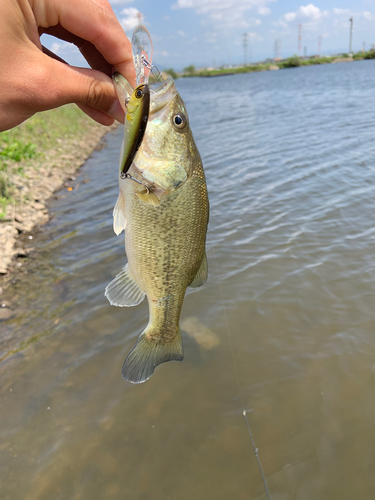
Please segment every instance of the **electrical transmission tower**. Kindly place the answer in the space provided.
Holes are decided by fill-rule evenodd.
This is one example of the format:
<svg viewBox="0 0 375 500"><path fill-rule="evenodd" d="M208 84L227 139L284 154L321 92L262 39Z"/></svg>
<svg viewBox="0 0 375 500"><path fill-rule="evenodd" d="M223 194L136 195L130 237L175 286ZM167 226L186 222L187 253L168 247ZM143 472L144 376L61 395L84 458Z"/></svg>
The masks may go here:
<svg viewBox="0 0 375 500"><path fill-rule="evenodd" d="M353 54L352 53L352 42L353 26L353 17L352 17L349 19L350 23L350 34L349 51L349 55Z"/></svg>
<svg viewBox="0 0 375 500"><path fill-rule="evenodd" d="M246 67L247 63L247 51L248 41L248 37L247 33L244 33L243 38L244 57L244 64Z"/></svg>
<svg viewBox="0 0 375 500"><path fill-rule="evenodd" d="M275 61L279 61L281 58L281 39L275 39L274 46L274 59Z"/></svg>

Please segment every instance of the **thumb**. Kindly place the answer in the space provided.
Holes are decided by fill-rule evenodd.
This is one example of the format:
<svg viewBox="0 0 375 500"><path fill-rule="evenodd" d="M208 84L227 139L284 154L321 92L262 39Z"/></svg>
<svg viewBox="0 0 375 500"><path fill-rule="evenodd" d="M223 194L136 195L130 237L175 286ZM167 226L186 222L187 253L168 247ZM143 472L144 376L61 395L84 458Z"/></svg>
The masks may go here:
<svg viewBox="0 0 375 500"><path fill-rule="evenodd" d="M109 125L113 123L113 118L124 123L124 113L118 101L116 92L114 86L110 77L103 73L96 70L76 67L65 64L42 54L44 60L45 68L44 76L45 80L43 87L38 87L44 90L40 98L43 102L41 103L44 109L48 109L71 103L75 103L79 105L84 112L97 121L105 125Z"/></svg>

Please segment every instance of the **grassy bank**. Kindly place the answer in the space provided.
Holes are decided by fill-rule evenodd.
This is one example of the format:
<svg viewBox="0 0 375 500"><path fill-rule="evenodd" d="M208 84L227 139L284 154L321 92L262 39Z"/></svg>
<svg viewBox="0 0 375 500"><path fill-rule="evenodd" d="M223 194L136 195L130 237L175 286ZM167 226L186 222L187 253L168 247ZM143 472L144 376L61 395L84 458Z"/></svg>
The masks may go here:
<svg viewBox="0 0 375 500"><path fill-rule="evenodd" d="M22 248L22 241L17 238L19 234L30 234L34 227L48 221L49 215L47 207L48 201L55 191L62 188L69 178L73 179L77 169L83 164L100 142L101 138L109 129L93 121L75 106L72 105L38 114L12 130L0 133L0 274L6 274L15 258L24 257L32 248ZM70 186L66 186L68 193L74 189Z"/></svg>
<svg viewBox="0 0 375 500"><path fill-rule="evenodd" d="M69 105L57 109L37 114L17 127L5 132L0 133L0 220L6 218L7 206L11 203L19 201L22 195L20 189L16 189L22 180L30 176L30 169L38 169L43 162L57 151L60 143L71 139L78 140L86 135L90 129L97 129L98 125L89 118L76 105Z"/></svg>

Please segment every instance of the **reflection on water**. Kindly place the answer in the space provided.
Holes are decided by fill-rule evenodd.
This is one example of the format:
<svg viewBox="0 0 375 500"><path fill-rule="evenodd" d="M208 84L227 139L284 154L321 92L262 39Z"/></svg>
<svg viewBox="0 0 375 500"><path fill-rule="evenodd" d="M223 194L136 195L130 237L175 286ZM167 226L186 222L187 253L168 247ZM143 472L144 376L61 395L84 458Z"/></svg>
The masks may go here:
<svg viewBox="0 0 375 500"><path fill-rule="evenodd" d="M265 499L265 492L242 414L245 407L273 500L325 498L375 499L375 305L375 145L375 118L374 61L210 79L191 79L177 82L189 110L191 123L206 169L212 214L208 234L209 281L202 289L188 292L182 313L185 361L162 365L148 382L135 387L121 379L122 362L148 320L147 303L131 309L110 307L103 294L106 285L124 264L123 237L113 236L111 214L117 195L117 159L122 133L120 129L108 135L108 148L94 154L83 168L72 192L62 191L52 205L53 219L34 240L38 250L32 257L27 275L11 290L19 308L13 318L2 324L1 353L0 493L3 500L124 499L151 500Z"/></svg>

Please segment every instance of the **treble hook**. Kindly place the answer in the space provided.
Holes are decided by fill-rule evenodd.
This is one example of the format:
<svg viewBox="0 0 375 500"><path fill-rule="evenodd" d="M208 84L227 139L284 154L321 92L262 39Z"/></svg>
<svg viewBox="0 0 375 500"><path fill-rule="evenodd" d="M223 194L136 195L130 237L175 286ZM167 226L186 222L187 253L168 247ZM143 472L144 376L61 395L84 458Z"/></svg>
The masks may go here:
<svg viewBox="0 0 375 500"><path fill-rule="evenodd" d="M141 185L147 190L147 194L151 193L150 192L150 190L148 186L143 183L132 176L128 173L121 172L120 177L121 175L121 179L130 179L136 182Z"/></svg>
<svg viewBox="0 0 375 500"><path fill-rule="evenodd" d="M157 82L161 85L161 82L164 83L164 80L162 75L158 68L154 65L150 64L147 60L144 54L141 55L141 60L143 64L151 73L154 77Z"/></svg>

